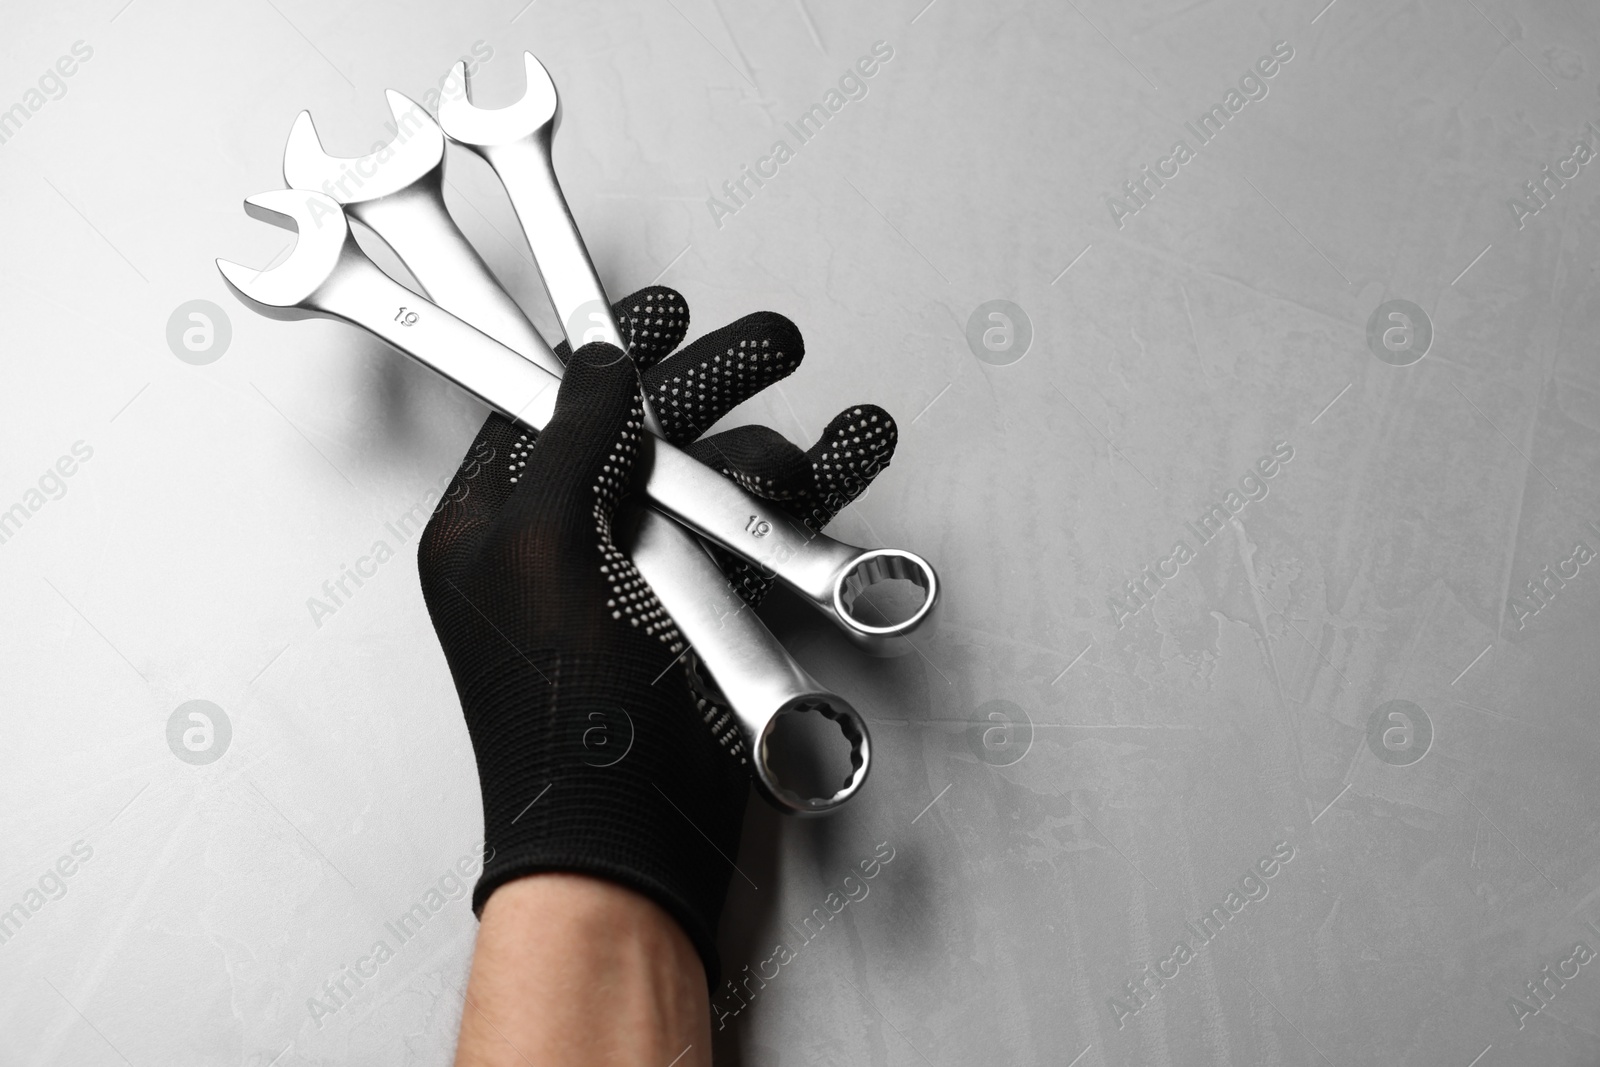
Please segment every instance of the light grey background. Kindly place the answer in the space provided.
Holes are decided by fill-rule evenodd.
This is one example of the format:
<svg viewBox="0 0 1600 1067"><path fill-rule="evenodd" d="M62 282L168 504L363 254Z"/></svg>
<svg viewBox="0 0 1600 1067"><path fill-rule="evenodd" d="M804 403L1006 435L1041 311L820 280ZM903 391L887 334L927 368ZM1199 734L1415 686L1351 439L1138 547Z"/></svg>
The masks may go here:
<svg viewBox="0 0 1600 1067"><path fill-rule="evenodd" d="M864 661L814 620L777 604L769 616L810 669L862 706L874 726L876 771L840 817L801 825L753 805L723 936L728 973L756 966L882 842L895 858L717 1037L724 1061L766 1065L1596 1064L1600 1056L1600 962L1535 999L1524 985L1600 937L1598 571L1586 565L1533 615L1524 583L1600 542L1596 167L1584 167L1522 224L1508 202L1600 119L1600 43L1593 4L1528 0L1238 2L687 0L322 5L299 0L6 5L0 109L17 102L79 40L94 54L0 149L6 388L0 394L0 507L31 511L1 549L0 910L23 901L74 844L91 854L0 948L0 1062L55 1064L444 1064L450 1059L475 921L454 899L334 1016L314 1020L307 1003L479 842L480 818L471 749L417 589L413 546L384 531L453 470L484 413L475 403L346 326L261 320L225 291L211 258L267 264L292 238L243 215L241 197L280 184L281 146L297 111L310 107L332 152L357 156L384 138L386 86L420 97L481 40L480 102L507 103L520 89L520 50L541 55L566 101L556 164L612 294L659 280L688 296L698 332L760 307L794 317L809 342L804 369L739 412L809 443L838 407L871 399L902 425L895 464L835 525L841 537L924 552L947 582L943 626L903 661ZM878 40L894 58L733 217L715 220L706 199L758 158ZM463 158L450 173L457 217L549 335L552 325L507 206L485 167ZM1141 210L1117 222L1107 200L1140 174L1280 40L1294 56ZM1281 842L1294 854L1219 938L1140 1004L1124 990ZM1368 317L1393 298L1421 307L1435 330L1425 359L1399 368L1368 349ZM169 314L196 298L225 309L232 346L207 366L179 361L165 342ZM1033 343L1008 367L978 360L965 340L973 309L1000 298L1025 310ZM1369 747L1369 718L1391 699L1422 707L1434 734L1422 760L1396 766ZM223 708L232 743L211 763L181 761L168 746L168 718L192 699ZM1294 456L1206 547L1185 528L1282 442ZM1182 540L1199 555L1120 628L1106 599ZM306 601L381 538L399 553L319 626ZM56 500L27 494L77 441L92 450ZM1033 732L988 718L997 700L1021 710Z"/></svg>

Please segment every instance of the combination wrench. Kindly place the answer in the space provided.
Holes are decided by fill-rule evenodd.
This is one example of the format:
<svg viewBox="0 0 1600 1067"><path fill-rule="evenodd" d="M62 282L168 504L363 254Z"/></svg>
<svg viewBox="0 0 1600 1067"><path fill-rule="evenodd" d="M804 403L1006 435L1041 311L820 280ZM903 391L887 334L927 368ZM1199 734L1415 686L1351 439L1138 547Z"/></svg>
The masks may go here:
<svg viewBox="0 0 1600 1067"><path fill-rule="evenodd" d="M841 804L861 788L870 766L870 738L860 715L842 698L825 690L800 667L727 583L721 572L687 530L653 510L636 508L616 528L620 547L629 554L713 677L740 725L753 756L758 787L781 810L795 814L819 814ZM393 90L386 93L398 138L380 152L355 159L339 159L324 152L308 111L296 118L284 152L284 178L292 188L323 191L388 244L432 300L539 366L559 375L564 368L453 221L442 199L445 136L422 108ZM851 774L841 789L828 797L807 797L786 786L771 766L768 739L778 716L814 710L836 721L851 746Z"/></svg>
<svg viewBox="0 0 1600 1067"><path fill-rule="evenodd" d="M938 601L938 580L931 566L918 555L898 549L862 550L811 532L771 505L758 501L728 480L688 476L682 464L695 462L658 440L650 440L655 454L646 490L657 504L713 541L770 572L835 621L858 645L876 654L900 655L910 647L907 635L928 620ZM483 109L471 104L471 80L463 62L452 69L465 92L440 100L438 120L447 138L483 158L499 177L522 226L551 303L574 349L592 340L627 348L553 168L552 144L562 115L559 95L547 70L531 52L524 52L525 90L518 102L501 109ZM875 583L906 578L922 590L923 602L907 619L876 626L854 612L860 593Z"/></svg>

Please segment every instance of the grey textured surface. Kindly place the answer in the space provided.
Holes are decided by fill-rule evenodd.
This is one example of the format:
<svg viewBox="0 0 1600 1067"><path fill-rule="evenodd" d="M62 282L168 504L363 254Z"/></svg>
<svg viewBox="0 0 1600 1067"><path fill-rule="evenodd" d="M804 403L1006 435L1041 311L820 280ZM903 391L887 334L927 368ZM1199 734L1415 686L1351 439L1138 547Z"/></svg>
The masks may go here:
<svg viewBox="0 0 1600 1067"><path fill-rule="evenodd" d="M568 109L556 161L610 292L659 280L685 292L699 331L759 307L790 314L809 340L801 373L739 412L808 442L841 405L872 399L900 418L900 457L836 526L842 537L926 553L948 583L943 626L909 659L873 663L781 603L770 617L814 674L852 696L873 724L877 769L840 817L802 826L753 806L723 937L728 972L778 971L748 1004L720 997L719 1055L744 1064L1437 1064L1452 1067L1600 1063L1600 876L1596 794L1600 514L1596 171L1573 148L1600 145L1600 38L1593 4L1512 0L1161 3L759 0L322 5L299 1L113 0L8 9L0 104L26 113L0 146L7 357L0 406L0 508L15 508L1 550L0 909L19 905L0 945L0 1062L54 1064L447 1064L475 922L451 872L480 833L472 756L398 524L455 468L483 411L346 326L258 319L225 292L211 257L266 263L290 238L243 215L241 197L275 185L290 121L309 107L331 151L355 156L386 137L384 87L421 95L483 41L482 100L510 100L524 46L550 66ZM464 159L451 175L458 218L547 332L553 327L508 209L485 167ZM168 317L190 300L211 300L232 324L222 357L194 366L168 349ZM806 144L786 129L881 40L894 53ZM307 1004L382 939L394 953L331 1015ZM707 203L783 139L792 156L731 214ZM394 554L329 615L307 604L382 540ZM384 924L439 889L446 903L403 945ZM1235 99L1224 95L1277 46L1294 54ZM1032 342L1011 324L975 312L996 299L1023 309ZM93 55L60 81L38 78L81 41ZM1228 122L1207 144L1190 128L1216 103ZM195 699L219 729L182 745ZM1193 928L1215 905L1229 921L1209 945ZM1205 541L1193 528L1213 502L1224 507ZM1109 602L1142 580L1148 604ZM1141 178L1149 199L1110 202ZM878 852L871 881L843 881Z"/></svg>

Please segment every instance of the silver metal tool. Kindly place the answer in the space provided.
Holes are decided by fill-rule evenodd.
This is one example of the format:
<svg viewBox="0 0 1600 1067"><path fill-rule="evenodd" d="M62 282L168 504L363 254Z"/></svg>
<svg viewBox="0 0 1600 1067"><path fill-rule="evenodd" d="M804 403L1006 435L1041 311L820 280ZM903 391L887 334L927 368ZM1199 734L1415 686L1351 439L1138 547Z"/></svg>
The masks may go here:
<svg viewBox="0 0 1600 1067"><path fill-rule="evenodd" d="M870 765L870 739L861 715L844 699L824 689L800 667L729 585L720 570L684 527L651 509L639 508L618 528L628 552L722 690L750 745L758 788L781 810L797 815L821 815L848 800L864 784ZM250 198L246 203L251 216L298 228L300 239L286 262L264 273L219 260L219 270L245 302L273 318L296 318L314 314L344 319L371 330L407 354L416 355L410 346L425 337L443 336L440 355L423 360L462 385L459 373L476 374L474 352L493 351L497 357L486 369L494 382L518 381L505 371L516 362L531 369L534 365L386 277L356 245L340 205L320 192L283 190ZM825 797L807 796L785 784L772 766L769 740L780 716L813 711L836 721L850 744L850 772L840 789ZM404 220L390 233L431 234L431 240L467 244L438 200L439 220L413 225L413 217L433 212L426 194L399 190L404 208L391 205L380 216ZM523 395L520 411L501 409L536 429L546 422L554 406L555 379L545 373L546 386ZM463 287L457 295L476 308L493 307L493 301ZM315 164L299 159L285 170L306 177ZM552 362L560 363L529 327L529 334ZM458 251L439 260L459 265L467 260ZM416 275L427 286L431 267ZM488 285L500 288L484 268Z"/></svg>
<svg viewBox="0 0 1600 1067"><path fill-rule="evenodd" d="M448 139L482 157L498 175L520 220L552 304L569 337L627 347L611 311L597 273L568 206L553 167L552 142L561 117L560 97L546 69L531 52L525 52L526 87L522 98L508 107L494 110L478 108L471 103L471 85L465 63L458 63L451 73L464 86L464 94L440 100L438 120Z"/></svg>
<svg viewBox="0 0 1600 1067"><path fill-rule="evenodd" d="M909 648L905 636L927 621L937 603L939 590L936 574L924 558L899 549L862 550L811 532L776 508L755 499L727 479L689 478L682 468L693 459L658 445L646 489L657 504L707 537L768 570L829 616L859 645L878 655L902 654ZM553 167L552 142L561 117L560 97L546 69L531 52L525 52L526 91L518 102L502 109L483 109L471 104L471 81L463 62L452 70L466 92L440 101L439 122L449 140L481 156L498 175L520 220L552 304L574 348L595 339L626 347ZM908 579L922 590L923 602L907 619L877 626L854 613L858 597L867 587L889 579Z"/></svg>
<svg viewBox="0 0 1600 1067"><path fill-rule="evenodd" d="M283 153L283 178L291 188L324 192L389 245L433 301L558 377L564 372L562 364L454 222L445 206L443 192L446 140L440 127L423 107L395 90L386 90L386 98L395 122L396 138L378 152L359 158L336 158L325 153L308 110L296 117Z"/></svg>
<svg viewBox="0 0 1600 1067"><path fill-rule="evenodd" d="M858 789L870 764L866 727L845 700L822 689L789 655L753 612L749 612L686 529L653 511L643 510L631 522L619 524L618 536L717 683L740 722L757 762L757 779L766 794L784 810L812 814L839 804ZM543 368L560 376L563 366L457 227L442 198L446 138L421 105L390 89L386 96L395 121L396 139L376 153L350 160L331 156L324 151L308 111L298 115L285 148L284 177L292 188L324 191L387 243L434 302ZM766 741L770 726L783 713L814 709L839 721L855 755L850 788L827 798L803 798L779 782L769 763Z"/></svg>

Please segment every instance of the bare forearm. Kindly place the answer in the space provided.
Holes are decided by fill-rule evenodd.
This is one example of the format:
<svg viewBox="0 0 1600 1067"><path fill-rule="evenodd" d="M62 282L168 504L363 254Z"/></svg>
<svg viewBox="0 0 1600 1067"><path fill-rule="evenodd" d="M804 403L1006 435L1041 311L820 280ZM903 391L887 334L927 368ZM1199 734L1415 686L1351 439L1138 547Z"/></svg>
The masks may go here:
<svg viewBox="0 0 1600 1067"><path fill-rule="evenodd" d="M499 887L484 906L471 972L455 1067L587 1067L591 1065L702 1067L710 1063L710 1025L705 975L699 956L678 924L653 901L608 881L578 874L550 873L523 878Z"/></svg>

